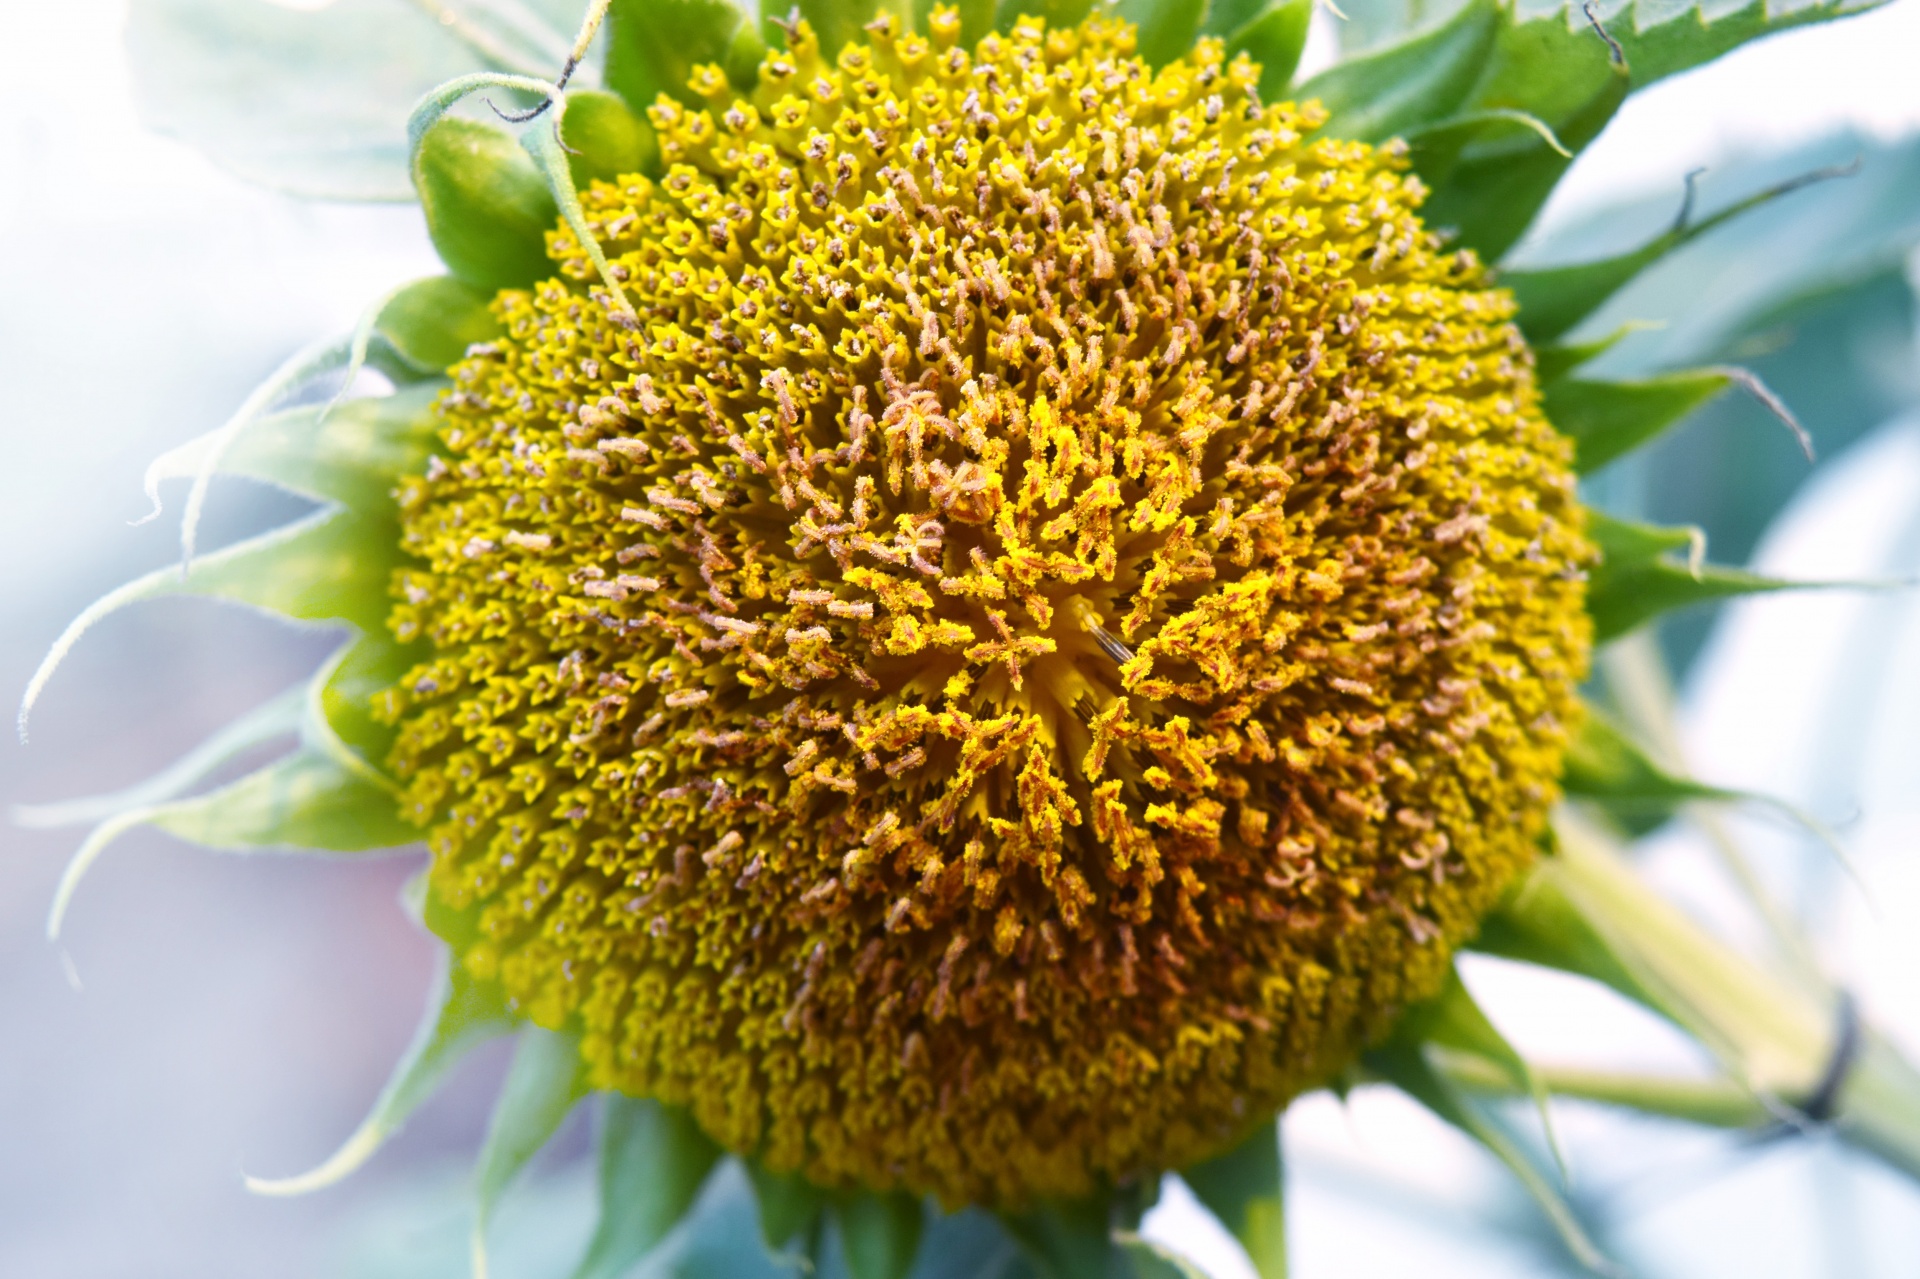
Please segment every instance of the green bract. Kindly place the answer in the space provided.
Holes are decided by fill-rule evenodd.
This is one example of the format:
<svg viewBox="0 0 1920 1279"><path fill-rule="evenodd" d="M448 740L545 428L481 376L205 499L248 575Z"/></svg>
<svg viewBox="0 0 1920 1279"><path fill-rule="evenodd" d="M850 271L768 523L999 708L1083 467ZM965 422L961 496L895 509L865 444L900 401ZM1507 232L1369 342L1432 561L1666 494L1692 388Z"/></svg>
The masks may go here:
<svg viewBox="0 0 1920 1279"><path fill-rule="evenodd" d="M223 426L157 460L148 487L188 478L184 565L134 582L97 602L62 636L26 695L23 718L61 658L92 623L131 601L176 593L222 597L289 618L343 625L350 638L311 682L235 724L165 774L125 793L38 811L36 821L93 823L54 903L55 931L81 875L119 833L148 824L218 849L306 848L359 853L412 841L384 767L393 736L369 705L424 654L387 631L392 573L402 561L395 484L427 467L448 367L502 335L492 295L551 277L550 240L563 223L583 248L613 312L633 314L616 271L590 233L578 194L592 182L662 172L661 143L646 112L659 101L702 107L723 86L751 87L766 52L789 47L785 15L752 16L727 0L478 0L445 6L354 0L302 12L245 0L135 0L129 32L148 116L241 175L303 196L418 201L448 274L408 284L371 307L357 332L299 355ZM1757 209L1783 218L1835 188L1773 179L1695 218L1690 198L1671 227L1626 254L1551 266L1502 266L1568 167L1635 91L1773 31L1841 16L1858 5L1556 6L1466 0L1415 24L1392 0L1370 0L1352 12L1344 58L1302 83L1293 83L1313 8L1308 0L1117 0L1110 12L1136 26L1139 56L1159 67L1210 37L1258 62L1261 98L1318 99L1329 112L1322 135L1379 144L1398 138L1429 189L1424 219L1482 256L1517 300L1550 420L1573 441L1583 474L1628 454L1734 386L1794 420L1749 370L1717 364L1604 372L1632 344L1615 311L1682 255L1740 236ZM1776 982L1666 904L1625 867L1619 842L1691 804L1753 802L1669 768L1634 717L1595 708L1566 759L1567 805L1548 853L1486 924L1478 948L1602 981L1695 1036L1725 1072L1715 1083L1536 1069L1502 1039L1456 977L1367 1054L1351 1078L1391 1081L1509 1165L1584 1264L1606 1264L1564 1199L1562 1174L1490 1099L1573 1095L1719 1126L1748 1126L1770 1112L1812 1105L1845 1138L1920 1177L1920 1077L1869 1027L1835 1096L1820 1096L1839 1023L1835 991ZM710 1186L755 1198L767 1251L836 1259L854 1279L1017 1272L1066 1279L1196 1272L1133 1232L1154 1188L1129 1183L1080 1201L946 1217L906 1194L825 1190L722 1153L684 1113L649 1099L600 1097L600 1222L575 1279L613 1279L654 1250ZM483 1267L487 1218L510 1182L588 1091L576 1030L533 1028L497 985L453 964L437 983L420 1033L362 1127L320 1169L253 1188L282 1195L323 1187L366 1161L475 1043L515 1034L519 1046L479 1162L474 1252ZM1587 612L1616 663L1646 660L1645 623L1692 603L1802 586L1704 562L1700 533L1594 513ZM1279 1134L1271 1123L1234 1151L1178 1172L1241 1243L1264 1279L1286 1272ZM247 475L312 499L315 511L287 527L208 554L193 537L213 473ZM883 15L924 32L936 15L925 1L803 0L797 11L831 55ZM962 0L956 18L967 45L1030 14L1060 28L1087 18L1089 0ZM1712 320L1720 334L1742 331L1828 283L1787 276ZM278 406L371 364L390 378L393 394L284 409ZM227 759L287 735L298 742L285 757L220 789L194 789ZM734 1238L697 1237L682 1254L740 1271L775 1265ZM422 887L411 904L438 937L471 940L480 920L433 903ZM1882 273L1916 233L1909 215L1879 228L1870 267Z"/></svg>

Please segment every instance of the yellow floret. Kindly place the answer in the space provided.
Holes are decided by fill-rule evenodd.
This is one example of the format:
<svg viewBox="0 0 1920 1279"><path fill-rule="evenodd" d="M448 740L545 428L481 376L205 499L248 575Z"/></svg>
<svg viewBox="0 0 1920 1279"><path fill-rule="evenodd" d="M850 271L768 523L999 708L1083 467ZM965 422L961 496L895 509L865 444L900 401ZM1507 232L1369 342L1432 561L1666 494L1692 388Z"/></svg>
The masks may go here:
<svg viewBox="0 0 1920 1279"><path fill-rule="evenodd" d="M1451 953L1529 856L1549 803L1588 645L1568 445L1545 422L1510 298L1420 225L1420 188L1395 149L1313 139L1318 107L1258 104L1255 69L1209 41L1157 73L1132 57L1132 29L1107 19L1052 32L1031 20L966 52L946 11L925 40L878 23L828 65L803 25L742 102L712 74L710 110L656 104L665 177L596 185L582 200L634 311L616 309L569 231L551 234L558 278L496 300L508 336L460 363L444 403L443 455L402 491L408 552L392 625L433 655L385 697L410 813L431 830L432 892L481 920L464 964L499 981L535 1022L580 1025L594 1085L683 1103L718 1141L813 1178L1012 1206L1208 1157L1341 1068L1407 1004L1437 991Z"/></svg>

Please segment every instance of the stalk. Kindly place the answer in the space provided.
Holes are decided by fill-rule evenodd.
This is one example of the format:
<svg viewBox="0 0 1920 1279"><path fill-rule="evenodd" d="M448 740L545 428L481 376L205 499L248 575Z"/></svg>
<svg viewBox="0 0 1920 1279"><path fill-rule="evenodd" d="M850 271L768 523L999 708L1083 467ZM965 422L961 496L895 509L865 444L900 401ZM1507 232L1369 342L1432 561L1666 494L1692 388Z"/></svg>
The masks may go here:
<svg viewBox="0 0 1920 1279"><path fill-rule="evenodd" d="M1605 834L1570 811L1556 816L1557 847L1492 921L1483 940L1486 949L1593 977L1670 1019L1712 1051L1728 1078L1718 1082L1563 1070L1545 1072L1550 1091L1720 1126L1749 1126L1770 1117L1808 1126L1829 1123L1842 1138L1920 1180L1920 1074L1882 1034L1858 1018L1848 998L1830 984L1785 979L1761 967L1697 924L1634 873Z"/></svg>

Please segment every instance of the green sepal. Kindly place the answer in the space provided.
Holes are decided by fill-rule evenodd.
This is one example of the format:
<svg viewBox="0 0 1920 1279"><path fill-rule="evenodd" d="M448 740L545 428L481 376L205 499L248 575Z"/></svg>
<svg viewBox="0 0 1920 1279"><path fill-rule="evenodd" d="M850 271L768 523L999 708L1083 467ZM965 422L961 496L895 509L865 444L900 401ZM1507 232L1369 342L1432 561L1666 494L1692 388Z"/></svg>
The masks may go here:
<svg viewBox="0 0 1920 1279"><path fill-rule="evenodd" d="M174 567L156 570L101 597L75 618L52 646L30 681L18 714L19 731L24 741L31 711L49 680L78 641L98 622L137 601L174 596L205 596L223 598L299 621L344 621L369 632L382 625L388 606L388 574L399 552L395 530L341 507L327 507L297 521L194 560L186 570Z"/></svg>
<svg viewBox="0 0 1920 1279"><path fill-rule="evenodd" d="M1546 1216L1566 1248L1582 1266L1599 1273L1614 1273L1614 1267L1593 1241L1546 1169L1498 1117L1477 1104L1430 1060L1426 1046L1397 1033L1388 1044L1365 1055L1366 1065L1483 1147L1510 1170Z"/></svg>
<svg viewBox="0 0 1920 1279"><path fill-rule="evenodd" d="M1532 93L1482 89L1463 118L1506 118L1514 122L1505 127L1484 127L1440 168L1416 160L1416 168L1434 189L1421 212L1428 225L1454 233L1458 244L1489 260L1498 260L1526 231L1579 152L1596 138L1629 94L1627 75L1616 66L1589 99L1571 111L1547 113L1548 104ZM1509 29L1501 38L1501 56L1523 34ZM1555 73L1550 63L1540 72L1550 79Z"/></svg>
<svg viewBox="0 0 1920 1279"><path fill-rule="evenodd" d="M488 290L529 286L553 273L546 251L546 233L557 223L560 209L539 167L508 131L488 124L444 115L424 131L412 154L412 177L435 249L452 274L475 287Z"/></svg>
<svg viewBox="0 0 1920 1279"><path fill-rule="evenodd" d="M1228 1152L1182 1171L1180 1177L1246 1250L1259 1279L1286 1279L1288 1266L1286 1241L1284 1172L1278 1120L1260 1125L1249 1138Z"/></svg>
<svg viewBox="0 0 1920 1279"><path fill-rule="evenodd" d="M1633 333L1661 327L1658 323L1631 321L1598 338L1580 342L1558 342L1534 348L1536 377L1542 386L1568 376L1574 371L1609 351Z"/></svg>
<svg viewBox="0 0 1920 1279"><path fill-rule="evenodd" d="M1568 377L1548 381L1543 388L1543 408L1549 420L1576 443L1575 469L1580 475L1590 474L1654 438L1726 389L1736 378L1729 369L1707 368L1673 372L1642 379L1605 381Z"/></svg>
<svg viewBox="0 0 1920 1279"><path fill-rule="evenodd" d="M1132 1279L1208 1279L1207 1274L1193 1261L1164 1245L1133 1232L1121 1231L1114 1234L1114 1242Z"/></svg>
<svg viewBox="0 0 1920 1279"><path fill-rule="evenodd" d="M1318 98L1330 113L1323 134L1375 143L1447 120L1459 113L1477 84L1501 28L1502 14L1493 0L1469 0L1459 11L1435 29L1337 64L1298 87L1300 100Z"/></svg>
<svg viewBox="0 0 1920 1279"><path fill-rule="evenodd" d="M1285 97L1304 50L1314 8L1314 0L1278 0L1257 10L1244 23L1226 32L1226 53L1229 59L1244 53L1260 65L1261 73L1258 88L1263 101L1276 102Z"/></svg>
<svg viewBox="0 0 1920 1279"><path fill-rule="evenodd" d="M143 482L148 497L158 508L160 484L169 479L198 477L210 466L215 472L258 480L317 501L337 503L367 517L392 516L395 511L392 490L398 478L419 473L425 467L438 423L431 410L440 388L426 386L401 389L394 394L291 409L260 418L238 435L225 434L224 426L159 455L148 467Z"/></svg>
<svg viewBox="0 0 1920 1279"><path fill-rule="evenodd" d="M1680 805L1694 800L1739 801L1747 796L1676 775L1659 766L1612 717L1596 707L1586 706L1579 729L1563 756L1562 787L1566 794L1599 804L1611 815L1625 819L1638 834L1669 818Z"/></svg>
<svg viewBox="0 0 1920 1279"><path fill-rule="evenodd" d="M633 173L658 174L659 162L657 139L650 123L616 95L593 91L568 92L561 132L575 186L582 189L595 180L611 182Z"/></svg>
<svg viewBox="0 0 1920 1279"><path fill-rule="evenodd" d="M1567 334L1643 271L1691 241L1748 212L1817 182L1852 173L1854 166L1822 168L1770 186L1697 221L1691 220L1692 186L1672 227L1634 249L1602 259L1554 267L1502 271L1499 282L1513 292L1520 308L1518 324L1535 347Z"/></svg>
<svg viewBox="0 0 1920 1279"><path fill-rule="evenodd" d="M1110 1279L1116 1263L1110 1195L1096 1193L1079 1200L1042 1203L1022 1213L997 1213L1002 1225L1045 1279Z"/></svg>
<svg viewBox="0 0 1920 1279"><path fill-rule="evenodd" d="M607 85L635 110L644 113L662 93L691 106L705 105L688 87L693 68L707 64L729 65L735 42L746 20L742 11L728 0L615 0L607 16L605 75Z"/></svg>
<svg viewBox="0 0 1920 1279"><path fill-rule="evenodd" d="M798 1237L804 1237L809 1247L827 1201L824 1192L797 1173L775 1172L767 1169L756 1159L745 1160L754 1189L763 1241L771 1252L782 1253Z"/></svg>
<svg viewBox="0 0 1920 1279"><path fill-rule="evenodd" d="M1117 16L1136 25L1137 31L1136 55L1156 69L1182 56L1190 50L1200 30L1209 0L1114 0L1113 11Z"/></svg>
<svg viewBox="0 0 1920 1279"><path fill-rule="evenodd" d="M858 1190L833 1197L831 1210L851 1279L904 1279L913 1267L925 1223L925 1209L919 1197L900 1191L886 1193Z"/></svg>
<svg viewBox="0 0 1920 1279"><path fill-rule="evenodd" d="M496 340L505 331L490 307L492 293L445 274L416 281L397 292L381 310L377 323L379 332L397 356L421 374L443 374L466 355L470 345Z"/></svg>
<svg viewBox="0 0 1920 1279"><path fill-rule="evenodd" d="M1587 534L1600 552L1600 562L1590 571L1587 604L1597 643L1615 638L1668 611L1710 601L1772 591L1872 585L1865 583L1791 581L1763 576L1745 570L1703 563L1704 537L1697 528L1666 528L1621 520L1598 511L1589 510ZM1688 562L1675 562L1670 555L1685 549Z"/></svg>
<svg viewBox="0 0 1920 1279"><path fill-rule="evenodd" d="M330 1158L308 1173L286 1179L247 1178L248 1188L257 1194L280 1196L304 1194L334 1184L362 1166L435 1090L453 1067L474 1047L510 1032L515 1024L498 985L477 980L443 951L426 1013L412 1042L362 1124Z"/></svg>
<svg viewBox="0 0 1920 1279"><path fill-rule="evenodd" d="M426 658L428 650L424 641L410 645L401 645L384 631L357 634L309 683L309 724L319 722L359 758L374 766L386 758L398 729L374 717L372 698L399 682L400 678Z"/></svg>
<svg viewBox="0 0 1920 1279"><path fill-rule="evenodd" d="M414 842L419 832L401 820L396 799L378 780L327 751L307 746L209 793L120 811L95 827L70 859L57 886L48 915L48 937L57 939L80 883L109 846L126 833L143 825L160 828L186 841L217 850L245 852L281 848L349 852L391 848Z"/></svg>
<svg viewBox="0 0 1920 1279"><path fill-rule="evenodd" d="M308 683L302 683L267 701L222 728L166 768L146 780L116 792L52 803L15 808L11 814L15 823L28 828L45 829L102 822L126 812L172 801L233 759L275 739L289 736L300 729L310 693Z"/></svg>
<svg viewBox="0 0 1920 1279"><path fill-rule="evenodd" d="M1425 1048L1478 1057L1503 1072L1511 1085L1533 1098L1550 1149L1564 1181L1565 1167L1543 1082L1527 1060L1506 1039L1474 1000L1455 967L1438 995L1406 1011L1395 1035Z"/></svg>
<svg viewBox="0 0 1920 1279"><path fill-rule="evenodd" d="M475 1202L471 1242L474 1279L486 1279L486 1233L495 1207L510 1184L546 1144L589 1089L578 1033L550 1031L530 1024L520 1031L514 1058L492 1114L475 1175Z"/></svg>
<svg viewBox="0 0 1920 1279"><path fill-rule="evenodd" d="M609 1093L603 1096L597 1154L598 1222L584 1257L571 1279L619 1279L659 1244L693 1205L722 1153L684 1110L665 1106L656 1101Z"/></svg>

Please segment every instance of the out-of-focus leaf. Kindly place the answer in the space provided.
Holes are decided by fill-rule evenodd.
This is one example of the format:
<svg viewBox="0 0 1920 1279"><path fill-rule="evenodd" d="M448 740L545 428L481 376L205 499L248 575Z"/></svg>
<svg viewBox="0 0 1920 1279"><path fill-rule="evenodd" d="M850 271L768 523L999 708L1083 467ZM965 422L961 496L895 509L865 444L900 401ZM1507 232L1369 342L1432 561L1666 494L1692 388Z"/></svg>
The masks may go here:
<svg viewBox="0 0 1920 1279"><path fill-rule="evenodd" d="M606 81L635 111L644 113L662 92L690 105L703 105L687 86L693 67L709 63L727 65L732 47L745 19L741 10L727 0L615 0L607 19Z"/></svg>
<svg viewBox="0 0 1920 1279"><path fill-rule="evenodd" d="M321 199L403 201L413 199L403 122L415 100L440 81L486 66L552 75L522 41L504 39L487 54L418 5L396 0L339 0L318 9L299 9L257 0L135 0L128 12L127 39L140 105L148 123L197 147L223 167L250 181L303 196Z"/></svg>
<svg viewBox="0 0 1920 1279"><path fill-rule="evenodd" d="M620 98L612 94L590 91L569 92L561 131L576 188L597 180L610 182L633 173L656 173L658 169L657 141L651 125Z"/></svg>
<svg viewBox="0 0 1920 1279"><path fill-rule="evenodd" d="M1115 1260L1110 1203L1105 1196L1095 1195L1079 1201L1042 1204L1022 1213L1001 1213L998 1218L1044 1279L1109 1279Z"/></svg>
<svg viewBox="0 0 1920 1279"><path fill-rule="evenodd" d="M861 1190L835 1197L832 1209L851 1279L904 1279L912 1268L923 1230L925 1212L919 1197L899 1191L885 1194Z"/></svg>
<svg viewBox="0 0 1920 1279"><path fill-rule="evenodd" d="M1646 328L1628 336L1594 368L1609 376L1641 374L1730 358L1732 339L1774 322L1794 306L1899 270L1920 236L1920 141L1886 145L1844 132L1789 151L1730 157L1712 164L1697 180L1697 205L1727 211L1754 197L1812 175L1860 165L1856 174L1791 191L1671 250L1598 306L1572 333L1577 337L1610 332L1629 322ZM1535 318L1552 309L1540 284L1560 270L1579 272L1594 264L1593 245L1630 245L1629 255L1653 248L1673 228L1676 190L1574 220L1526 249L1525 263L1502 271L1503 281L1521 290L1523 321L1536 338ZM1604 285L1621 269L1616 255L1601 258ZM1585 309L1583 298L1564 303L1570 309ZM1557 327L1567 316L1549 316Z"/></svg>
<svg viewBox="0 0 1920 1279"><path fill-rule="evenodd" d="M1181 56L1189 50L1199 32L1209 0L1114 0L1114 13L1138 27L1136 53L1152 67L1158 68Z"/></svg>
<svg viewBox="0 0 1920 1279"><path fill-rule="evenodd" d="M1789 581L1755 574L1744 570L1701 562L1702 538L1697 529L1669 529L1625 521L1590 511L1588 533L1602 555L1600 563L1591 571L1587 601L1597 641L1606 641L1670 610L1719 599L1770 591L1868 585L1859 583ZM1675 562L1670 555L1686 549L1690 562Z"/></svg>
<svg viewBox="0 0 1920 1279"><path fill-rule="evenodd" d="M513 1062L494 1109L476 1171L474 1220L471 1239L475 1279L486 1279L486 1231L500 1197L538 1151L545 1146L587 1090L585 1066L577 1034L554 1032L530 1025L521 1030Z"/></svg>
<svg viewBox="0 0 1920 1279"><path fill-rule="evenodd" d="M380 333L401 357L421 373L442 374L464 356L469 346L499 337L503 330L490 308L491 294L450 276L437 276L416 281L395 294L382 310L378 322Z"/></svg>
<svg viewBox="0 0 1920 1279"><path fill-rule="evenodd" d="M559 208L538 166L504 128L453 117L442 117L425 132L413 157L413 178L436 251L454 276L482 290L529 286L553 272L545 247L545 234L558 220Z"/></svg>
<svg viewBox="0 0 1920 1279"><path fill-rule="evenodd" d="M1550 422L1576 442L1576 471L1587 475L1652 439L1727 388L1734 378L1728 371L1716 368L1683 371L1634 380L1602 381L1568 377L1547 382L1544 387L1544 408Z"/></svg>
<svg viewBox="0 0 1920 1279"><path fill-rule="evenodd" d="M311 1172L284 1179L247 1178L248 1187L256 1193L279 1196L303 1194L334 1184L364 1164L436 1089L452 1067L477 1045L510 1032L514 1024L497 985L480 982L451 961L444 951L427 1010L413 1041L362 1124L332 1156Z"/></svg>
<svg viewBox="0 0 1920 1279"><path fill-rule="evenodd" d="M1246 1141L1231 1151L1182 1171L1180 1177L1246 1250L1260 1279L1285 1279L1287 1272L1284 1179L1278 1121L1262 1124Z"/></svg>
<svg viewBox="0 0 1920 1279"><path fill-rule="evenodd" d="M767 1170L756 1160L748 1160L747 1166L754 1190L762 1236L767 1248L775 1252L783 1251L796 1237L805 1236L810 1240L825 1206L825 1196L819 1189L796 1173L778 1173Z"/></svg>
<svg viewBox="0 0 1920 1279"><path fill-rule="evenodd" d="M1503 14L1494 0L1470 0L1455 16L1431 31L1339 63L1299 86L1300 99L1318 98L1330 113L1324 132L1333 136L1376 142L1441 122L1460 113L1480 81L1503 24Z"/></svg>
<svg viewBox="0 0 1920 1279"><path fill-rule="evenodd" d="M1256 10L1245 22L1223 33L1227 40L1226 54L1230 59L1244 52L1262 67L1258 89L1264 102L1278 101L1285 96L1304 49L1314 9L1313 0L1278 0Z"/></svg>
<svg viewBox="0 0 1920 1279"><path fill-rule="evenodd" d="M1003 31L1010 29L1014 21L1021 16L1034 16L1042 18L1050 28L1072 26L1085 19L1092 9L1094 0L1000 0L995 21L996 29Z"/></svg>
<svg viewBox="0 0 1920 1279"><path fill-rule="evenodd" d="M1117 1232L1114 1237L1117 1248L1126 1263L1128 1271L1137 1279L1208 1279L1207 1275L1194 1262L1162 1244L1131 1232Z"/></svg>
<svg viewBox="0 0 1920 1279"><path fill-rule="evenodd" d="M1822 181L1852 175L1858 170L1855 163L1812 170L1772 185L1696 221L1690 217L1692 188L1674 225L1637 248L1621 254L1555 268L1503 271L1500 282L1513 291L1521 309L1519 323L1531 341L1538 343L1556 339L1567 333L1645 269L1680 247L1750 211Z"/></svg>
<svg viewBox="0 0 1920 1279"><path fill-rule="evenodd" d="M722 1153L685 1112L653 1101L609 1093L603 1098L598 1153L599 1220L586 1254L572 1279L621 1279L664 1238L691 1208Z"/></svg>

